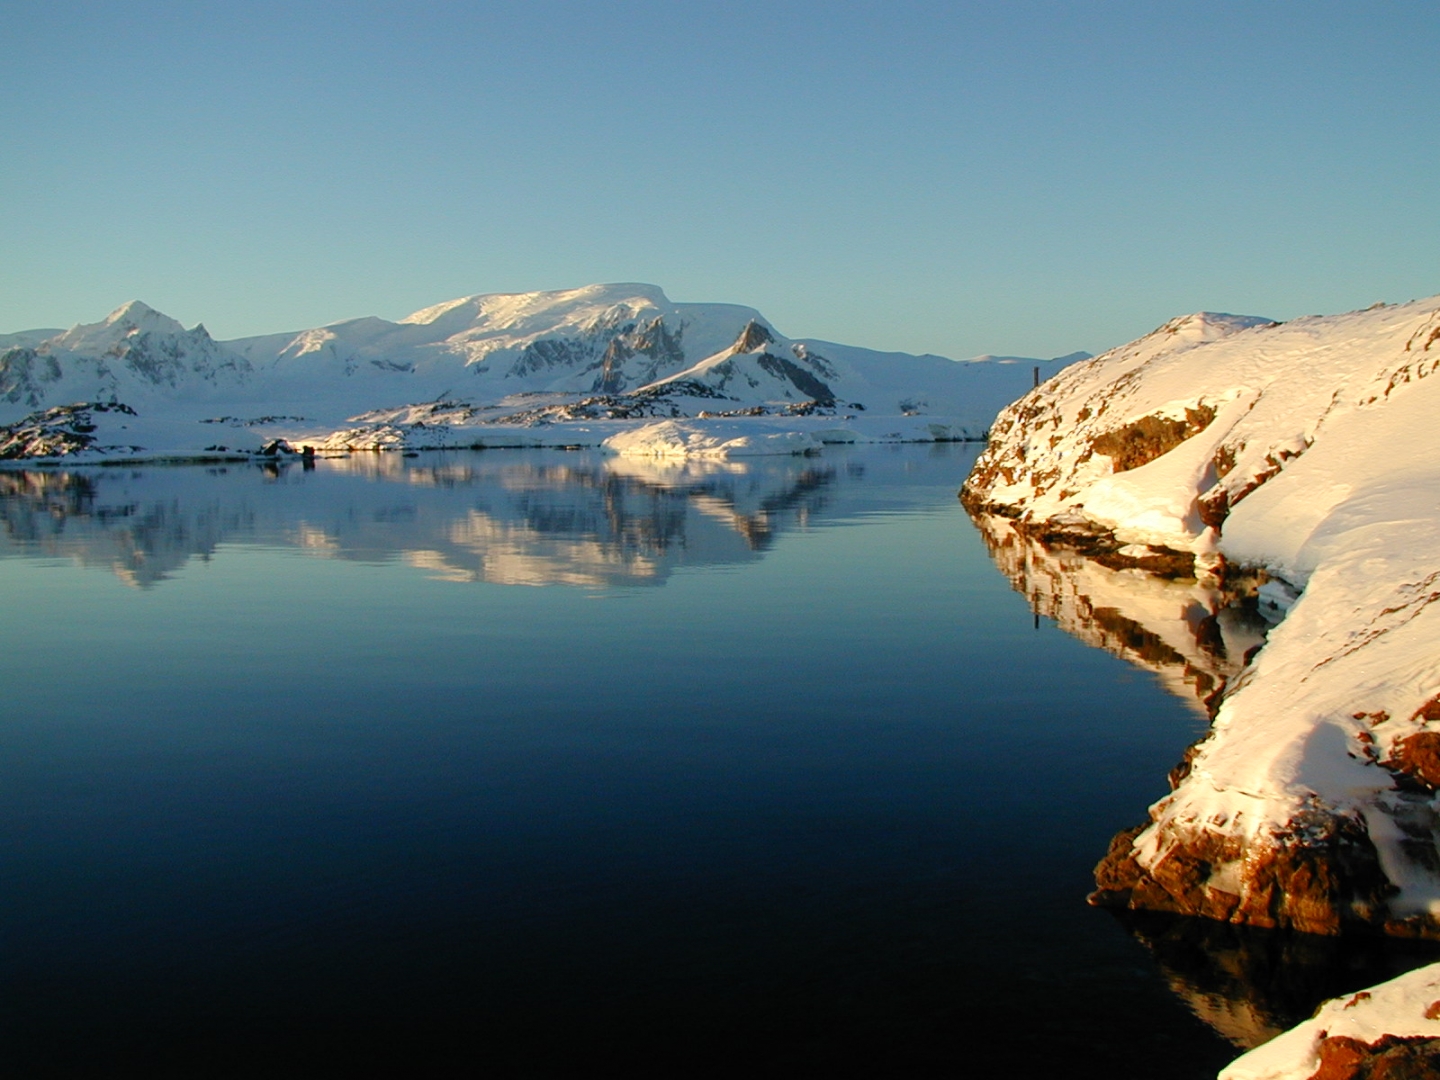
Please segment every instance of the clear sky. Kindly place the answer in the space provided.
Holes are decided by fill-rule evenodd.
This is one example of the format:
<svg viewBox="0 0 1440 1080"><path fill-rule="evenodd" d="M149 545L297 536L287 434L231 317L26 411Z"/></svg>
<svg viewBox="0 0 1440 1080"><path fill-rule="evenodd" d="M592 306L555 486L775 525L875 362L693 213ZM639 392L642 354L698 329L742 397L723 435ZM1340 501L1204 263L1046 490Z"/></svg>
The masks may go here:
<svg viewBox="0 0 1440 1080"><path fill-rule="evenodd" d="M1122 343L1181 313L1207 308L1284 318L1440 293L1440 4L1425 2L904 2L609 2L437 3L4 0L0 7L4 90L0 100L0 331L92 321L133 297L223 338L306 327L371 313L392 319L456 295L651 281L677 300L752 304L787 334L959 357L988 352L1044 356Z"/></svg>

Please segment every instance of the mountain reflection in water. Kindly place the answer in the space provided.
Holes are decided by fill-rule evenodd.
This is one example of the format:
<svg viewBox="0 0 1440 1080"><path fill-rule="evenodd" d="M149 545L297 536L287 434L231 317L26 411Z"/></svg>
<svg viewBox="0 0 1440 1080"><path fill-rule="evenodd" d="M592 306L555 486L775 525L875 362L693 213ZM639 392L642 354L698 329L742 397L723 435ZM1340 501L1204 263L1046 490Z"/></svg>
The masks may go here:
<svg viewBox="0 0 1440 1080"><path fill-rule="evenodd" d="M193 558L208 559L226 542L292 546L328 557L359 561L402 560L440 579L526 585L560 584L589 587L660 584L679 566L739 564L757 559L781 532L808 524L830 506L837 480L860 481L865 467L797 456L757 462L649 462L554 451L404 457L368 454L320 462L317 468L248 466L0 472L0 555L44 555L111 570L128 584L146 588L165 580Z"/></svg>
<svg viewBox="0 0 1440 1080"><path fill-rule="evenodd" d="M1153 673L1168 690L1207 716L1228 683L1240 673L1251 650L1263 644L1267 625L1243 595L1198 580L1165 578L1137 569L1111 569L1071 550L1047 546L1017 530L1009 519L988 515L973 516L995 564L1030 604L1037 617L1046 616L1069 634ZM1336 938L1235 926L1210 920L1150 912L1111 912L1151 953L1171 990L1205 1023L1238 1048L1252 1049L1311 1016L1321 1002L1386 980L1440 957L1440 944L1381 938ZM1163 778L1156 776L1156 799L1165 793ZM1116 821L1116 830L1133 823Z"/></svg>

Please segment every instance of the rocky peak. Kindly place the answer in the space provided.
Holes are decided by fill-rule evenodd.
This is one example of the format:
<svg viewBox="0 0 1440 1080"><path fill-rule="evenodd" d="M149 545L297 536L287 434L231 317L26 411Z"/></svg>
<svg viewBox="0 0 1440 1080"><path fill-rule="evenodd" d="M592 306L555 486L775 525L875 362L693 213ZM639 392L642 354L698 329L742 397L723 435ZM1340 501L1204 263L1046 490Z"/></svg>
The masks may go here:
<svg viewBox="0 0 1440 1080"><path fill-rule="evenodd" d="M756 352L774 341L774 336L768 329L757 321L752 319L746 325L732 347L732 351L737 354Z"/></svg>

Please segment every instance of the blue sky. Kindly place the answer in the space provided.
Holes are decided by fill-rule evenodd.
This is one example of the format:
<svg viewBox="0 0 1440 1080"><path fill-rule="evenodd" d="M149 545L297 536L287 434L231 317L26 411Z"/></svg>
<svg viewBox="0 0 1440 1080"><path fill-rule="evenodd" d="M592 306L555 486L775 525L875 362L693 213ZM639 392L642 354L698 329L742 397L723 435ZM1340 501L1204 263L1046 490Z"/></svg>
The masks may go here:
<svg viewBox="0 0 1440 1080"><path fill-rule="evenodd" d="M452 296L620 281L656 282L675 300L751 303L786 333L916 352L1049 355L1122 343L1179 313L1208 308L1288 318L1440 293L1440 190L1435 166L1440 123L1440 7L1427 3L891 3L409 2L84 3L7 0L0 9L6 90L0 97L0 331L94 320L133 297L223 337L300 328L371 313L392 319Z"/></svg>

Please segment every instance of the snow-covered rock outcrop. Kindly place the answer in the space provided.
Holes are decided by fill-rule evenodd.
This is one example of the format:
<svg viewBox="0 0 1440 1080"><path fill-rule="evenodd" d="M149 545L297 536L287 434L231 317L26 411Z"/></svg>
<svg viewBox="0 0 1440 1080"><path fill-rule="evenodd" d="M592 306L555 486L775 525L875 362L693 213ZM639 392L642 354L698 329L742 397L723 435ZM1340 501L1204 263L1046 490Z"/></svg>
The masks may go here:
<svg viewBox="0 0 1440 1080"><path fill-rule="evenodd" d="M84 402L127 405L142 422L160 419L182 426L197 453L216 439L194 425L210 420L263 438L333 449L384 449L516 445L598 445L622 431L661 420L832 417L842 427L855 418L927 419L921 438L982 438L998 410L1029 387L1032 367L1051 375L1084 353L1047 361L991 357L962 362L785 338L752 307L673 303L655 285L611 284L563 291L470 296L429 307L396 322L367 317L304 331L215 343L201 325L191 330L135 301L103 321L64 332L32 331L0 337L0 425L43 425L46 410ZM850 440L916 430L916 424L871 423ZM540 428L597 424L589 431L541 432Z"/></svg>
<svg viewBox="0 0 1440 1080"><path fill-rule="evenodd" d="M1097 901L1324 933L1361 923L1404 935L1440 936L1440 849L1437 845L1440 770L1440 424L1440 297L1423 301L1283 324L1211 314L1178 319L1145 338L1065 371L1003 412L962 494L970 508L1010 516L1014 528L1035 539L1102 553L1119 565L1163 558L1221 582L1241 566L1264 571L1259 601L1285 616L1221 698L1211 733L1182 769L1179 787L1153 807L1148 825L1120 835L1098 871Z"/></svg>
<svg viewBox="0 0 1440 1080"><path fill-rule="evenodd" d="M1401 1079L1440 1076L1440 965L1429 965L1368 989L1324 1003L1315 1016L1237 1059L1220 1073L1220 1080L1361 1080L1386 1078Z"/></svg>

